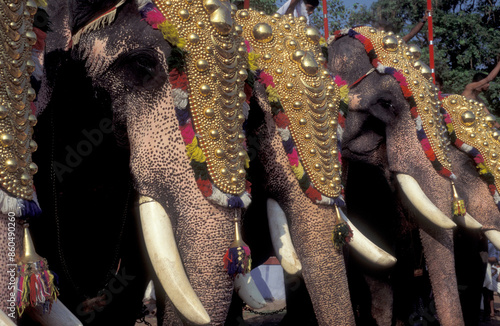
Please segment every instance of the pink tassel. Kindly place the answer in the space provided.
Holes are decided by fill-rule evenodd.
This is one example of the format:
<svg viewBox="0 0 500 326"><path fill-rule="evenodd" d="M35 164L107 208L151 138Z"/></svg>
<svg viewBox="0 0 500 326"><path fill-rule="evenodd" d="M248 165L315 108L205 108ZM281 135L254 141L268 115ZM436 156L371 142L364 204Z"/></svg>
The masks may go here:
<svg viewBox="0 0 500 326"><path fill-rule="evenodd" d="M158 25L165 21L166 19L160 11L156 8L152 9L154 10L149 11L146 15L146 22L151 25L154 29L158 29Z"/></svg>

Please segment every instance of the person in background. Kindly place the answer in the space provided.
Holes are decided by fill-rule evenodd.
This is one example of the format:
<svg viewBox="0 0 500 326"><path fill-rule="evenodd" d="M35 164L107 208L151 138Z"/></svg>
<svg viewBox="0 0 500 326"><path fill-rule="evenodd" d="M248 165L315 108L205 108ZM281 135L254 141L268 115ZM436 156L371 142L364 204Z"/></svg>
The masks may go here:
<svg viewBox="0 0 500 326"><path fill-rule="evenodd" d="M419 33L427 21L428 20L429 10L427 10L422 18L412 29L408 34L403 37L403 41L407 43L418 33Z"/></svg>
<svg viewBox="0 0 500 326"><path fill-rule="evenodd" d="M483 92L488 90L490 82L497 76L500 71L500 53L497 57L497 64L489 74L486 74L482 72L479 72L474 75L472 82L467 85L462 93L463 96L477 101L482 103L483 101L478 96Z"/></svg>
<svg viewBox="0 0 500 326"><path fill-rule="evenodd" d="M494 305L494 292L492 289L496 287L489 286L487 287L483 287L483 291L484 319L482 319L489 322L490 318L495 316ZM493 265L500 263L500 252L488 239L488 258L487 260L488 264ZM489 282L494 283L490 275L486 275L486 277L490 277ZM487 272L491 273L491 269L488 269Z"/></svg>
<svg viewBox="0 0 500 326"><path fill-rule="evenodd" d="M497 63L493 70L488 74L481 72L476 73L473 77L472 82L466 85L464 90L461 95L469 99L475 100L481 103L485 104L483 100L478 96L483 92L488 91L491 81L493 81L500 71L500 53L497 56ZM489 115L490 113L485 105L484 107L485 113ZM500 129L500 124L497 122L495 122L495 127Z"/></svg>
<svg viewBox="0 0 500 326"><path fill-rule="evenodd" d="M310 24L309 17L319 5L319 0L288 0L283 6L278 9L277 13L282 15L293 14L294 17L305 16L307 20L307 24Z"/></svg>

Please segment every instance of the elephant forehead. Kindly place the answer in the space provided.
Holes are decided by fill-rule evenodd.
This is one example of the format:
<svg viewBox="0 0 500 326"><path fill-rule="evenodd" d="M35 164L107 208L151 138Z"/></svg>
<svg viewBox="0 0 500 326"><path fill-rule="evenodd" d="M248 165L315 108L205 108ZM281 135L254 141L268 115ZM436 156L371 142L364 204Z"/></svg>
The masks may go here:
<svg viewBox="0 0 500 326"><path fill-rule="evenodd" d="M398 82L404 97L410 105L410 111L415 123L419 140L426 155L436 168L437 172L447 177L453 177L451 161L446 150L449 141L445 133L445 128L440 115L440 103L437 92L437 88L433 85L430 79L429 69L419 60L418 54L405 44L403 40L391 33L386 33L370 27L358 27L354 29L335 32L336 39L346 35L356 39L362 43L369 57L372 64L378 72L392 76Z"/></svg>
<svg viewBox="0 0 500 326"><path fill-rule="evenodd" d="M339 197L341 190L340 167L337 144L337 119L340 100L340 88L336 85L323 65L326 61L319 46L319 34L315 28L307 25L304 20L278 15L266 16L251 10L239 10L235 16L236 22L241 25L243 36L251 46L256 67L262 69L257 75L257 79L265 85L270 101L276 109L273 110L274 119L280 131L292 168L300 180L310 178L312 187L323 195L332 198Z"/></svg>
<svg viewBox="0 0 500 326"><path fill-rule="evenodd" d="M500 165L498 162L500 151L499 131L494 127L495 117L487 113L483 104L473 100L470 100L460 95L452 95L443 99L443 107L446 111L445 120L449 132L455 136L451 139L457 139L453 142L456 147L472 156L477 165L481 175L492 174L494 178L494 183L497 189L500 187Z"/></svg>
<svg viewBox="0 0 500 326"><path fill-rule="evenodd" d="M245 119L243 111L246 98L244 88L247 75L247 52L237 51L243 40L234 29L231 13L232 9L228 1L158 1L154 2L161 13L167 20L163 23L169 26L169 30L176 30L180 39L186 40L185 45L186 54L185 59L186 74L189 86L189 105L193 126L197 136L193 141L193 145L200 148L206 161L207 169L214 184L224 192L233 195L242 195L245 191L246 163L249 159L243 144L245 139L242 126Z"/></svg>

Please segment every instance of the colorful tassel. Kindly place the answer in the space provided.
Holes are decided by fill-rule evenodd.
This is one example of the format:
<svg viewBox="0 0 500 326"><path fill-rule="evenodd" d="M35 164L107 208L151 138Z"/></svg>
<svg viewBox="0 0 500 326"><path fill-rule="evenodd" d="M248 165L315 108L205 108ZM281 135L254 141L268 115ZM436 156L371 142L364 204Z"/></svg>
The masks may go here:
<svg viewBox="0 0 500 326"><path fill-rule="evenodd" d="M334 205L335 207L337 223L336 224L333 231L332 239L335 249L341 250L344 245L350 242L353 236L353 232L347 223L346 223L341 219L340 214L336 205Z"/></svg>
<svg viewBox="0 0 500 326"><path fill-rule="evenodd" d="M41 306L44 312L50 311L53 302L57 300L59 293L54 283L54 274L48 268L47 260L36 253L28 228L28 223L24 224L23 254L17 267L17 271L16 286L17 284L16 301L17 309L20 317L24 313L25 309L30 306Z"/></svg>
<svg viewBox="0 0 500 326"><path fill-rule="evenodd" d="M237 215L237 211L235 209L235 214L236 216L234 220L235 224L235 238L230 247L226 252L223 259L225 267L229 275L233 278L238 274L245 274L250 272L251 268L251 254L249 246L242 240L240 232L240 219Z"/></svg>
<svg viewBox="0 0 500 326"><path fill-rule="evenodd" d="M457 192L453 181L450 183L452 184L453 196L453 204L452 202L453 207L453 211L455 216L463 216L466 214L466 210L464 200L459 197Z"/></svg>

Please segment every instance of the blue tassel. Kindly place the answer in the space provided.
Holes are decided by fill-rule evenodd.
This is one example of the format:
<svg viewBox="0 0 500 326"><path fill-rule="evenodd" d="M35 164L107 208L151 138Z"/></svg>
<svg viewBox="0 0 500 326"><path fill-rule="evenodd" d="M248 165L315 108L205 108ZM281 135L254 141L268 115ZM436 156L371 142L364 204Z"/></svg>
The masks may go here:
<svg viewBox="0 0 500 326"><path fill-rule="evenodd" d="M39 216L42 212L40 208L37 203L31 200L30 201L26 200L23 201L24 207L21 212L23 217L35 217Z"/></svg>

